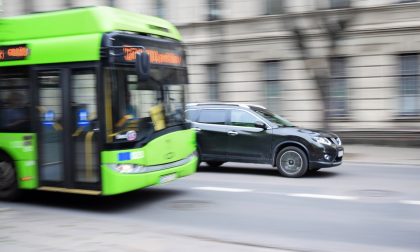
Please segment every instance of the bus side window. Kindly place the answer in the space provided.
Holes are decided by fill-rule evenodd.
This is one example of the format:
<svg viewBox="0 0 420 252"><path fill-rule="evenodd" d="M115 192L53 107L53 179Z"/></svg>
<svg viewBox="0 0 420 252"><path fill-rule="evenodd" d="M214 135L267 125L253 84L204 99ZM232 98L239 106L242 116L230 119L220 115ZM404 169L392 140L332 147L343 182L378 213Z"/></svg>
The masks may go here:
<svg viewBox="0 0 420 252"><path fill-rule="evenodd" d="M28 79L24 77L11 76L7 77L0 78L0 129L5 131L16 132L26 132L30 131L30 125L29 121L30 113L30 105L29 103L30 99L28 89Z"/></svg>
<svg viewBox="0 0 420 252"><path fill-rule="evenodd" d="M78 69L72 71L71 84L72 82L72 102L71 106L72 110L73 129L71 130L83 129L84 132L89 131L93 129L98 127L97 123L97 115L96 92L96 78L95 73L93 69Z"/></svg>

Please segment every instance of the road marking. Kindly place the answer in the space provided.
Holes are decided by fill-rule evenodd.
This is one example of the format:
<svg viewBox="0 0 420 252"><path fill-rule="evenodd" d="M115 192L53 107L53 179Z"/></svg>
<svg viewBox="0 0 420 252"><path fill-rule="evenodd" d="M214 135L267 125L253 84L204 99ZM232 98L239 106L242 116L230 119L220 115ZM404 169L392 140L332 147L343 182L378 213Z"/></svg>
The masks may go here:
<svg viewBox="0 0 420 252"><path fill-rule="evenodd" d="M216 191L231 192L251 192L254 190L248 189L234 188L216 187L193 187L193 189L200 190Z"/></svg>
<svg viewBox="0 0 420 252"><path fill-rule="evenodd" d="M357 197L349 196L330 195L316 194L305 194L291 193L289 194L285 194L286 196L295 197L315 198L322 199L343 200L357 200Z"/></svg>
<svg viewBox="0 0 420 252"><path fill-rule="evenodd" d="M410 200L404 200L400 201L400 203L405 204L416 205L420 205L420 201Z"/></svg>
<svg viewBox="0 0 420 252"><path fill-rule="evenodd" d="M291 197L310 198L320 199L339 200L350 201L354 201L359 199L358 197L350 196L332 195L318 194L296 193L291 193L269 192L259 192L252 189L237 188L217 187L192 187L192 189L199 190L213 191L226 192L254 192L264 194L272 194ZM416 205L420 205L420 201L412 200L402 200L398 203L403 204Z"/></svg>

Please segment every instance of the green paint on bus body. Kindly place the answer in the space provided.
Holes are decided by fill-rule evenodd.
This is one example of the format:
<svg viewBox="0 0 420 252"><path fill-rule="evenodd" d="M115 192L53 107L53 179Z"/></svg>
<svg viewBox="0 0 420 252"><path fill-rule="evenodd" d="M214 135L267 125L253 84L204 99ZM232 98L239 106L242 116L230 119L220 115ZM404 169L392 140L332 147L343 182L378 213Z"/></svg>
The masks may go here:
<svg viewBox="0 0 420 252"><path fill-rule="evenodd" d="M38 187L37 155L37 147L36 134L32 133L0 133L0 150L10 157L13 161L13 164L16 168L18 184L19 188L24 189L34 189Z"/></svg>
<svg viewBox="0 0 420 252"><path fill-rule="evenodd" d="M142 15L121 10L109 7L91 7L34 14L0 19L0 46L26 44L30 50L29 56L23 60L6 61L0 62L0 66L10 66L40 64L88 61L96 61L100 59L101 40L104 33L115 31L124 31L135 32L143 34L151 34L180 41L181 36L178 30L168 21L155 17Z"/></svg>
<svg viewBox="0 0 420 252"><path fill-rule="evenodd" d="M175 132L162 136L153 140L143 147L135 149L114 151L104 151L101 153L102 191L102 195L111 195L125 192L153 185L159 184L162 176L167 175L176 174L176 178L193 174L196 170L198 159L194 155L187 163L172 168L144 173L134 174L128 174L120 173L110 168L109 165L116 164L135 164L145 166L152 166L172 163L177 161L186 159L195 153L196 147L196 136L194 130L189 129ZM131 153L123 156L130 156L130 160L120 161L119 155Z"/></svg>
<svg viewBox="0 0 420 252"><path fill-rule="evenodd" d="M180 32L169 22L159 18L132 13L108 7L92 7L27 15L0 19L0 46L17 45L24 45L30 50L29 55L22 59L6 61L0 61L0 67L88 61L99 61L103 34L108 32L119 31L127 31L142 34L149 34L161 37L181 41ZM160 183L161 176L176 174L176 178L189 175L195 172L197 164L197 158L191 156L196 150L195 132L191 130L185 130L164 135L155 139L142 148L137 149L114 151L105 151L101 153L102 195L110 195L138 189ZM0 133L0 149L12 158L17 171L18 186L22 189L34 189L39 186L38 163L36 133ZM125 174L119 173L109 168L108 164L133 163L147 166L165 164L185 159L190 156L187 162L172 168L140 174ZM122 161L118 161L118 155L125 152L130 152L135 159ZM32 140L31 145L27 143L30 135Z"/></svg>

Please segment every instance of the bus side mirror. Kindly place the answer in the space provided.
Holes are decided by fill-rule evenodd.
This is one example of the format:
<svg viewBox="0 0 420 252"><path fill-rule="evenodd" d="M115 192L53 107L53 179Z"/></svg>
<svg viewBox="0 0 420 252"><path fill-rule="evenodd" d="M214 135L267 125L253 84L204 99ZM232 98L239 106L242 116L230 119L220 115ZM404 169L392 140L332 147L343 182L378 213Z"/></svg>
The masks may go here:
<svg viewBox="0 0 420 252"><path fill-rule="evenodd" d="M139 78L139 80L144 81L148 80L149 76L150 66L150 58L148 54L144 52L138 52L136 55L135 66L137 74Z"/></svg>

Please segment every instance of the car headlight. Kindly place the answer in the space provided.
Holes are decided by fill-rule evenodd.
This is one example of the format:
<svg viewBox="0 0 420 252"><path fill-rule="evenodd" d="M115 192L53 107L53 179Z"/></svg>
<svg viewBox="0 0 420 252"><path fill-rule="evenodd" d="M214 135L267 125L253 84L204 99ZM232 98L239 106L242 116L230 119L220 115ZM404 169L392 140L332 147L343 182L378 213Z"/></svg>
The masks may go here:
<svg viewBox="0 0 420 252"><path fill-rule="evenodd" d="M120 173L141 173L145 171L144 167L139 165L133 164L108 164L108 168L109 167L113 170Z"/></svg>
<svg viewBox="0 0 420 252"><path fill-rule="evenodd" d="M337 143L337 145L341 146L342 144L342 142L340 138L338 136L336 139Z"/></svg>
<svg viewBox="0 0 420 252"><path fill-rule="evenodd" d="M324 137L314 137L313 140L318 143L326 145L332 145L331 141Z"/></svg>

